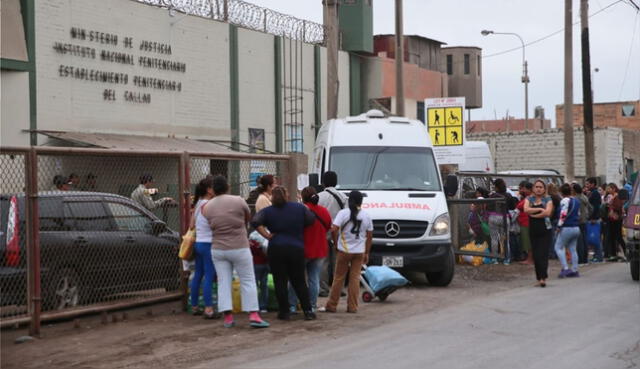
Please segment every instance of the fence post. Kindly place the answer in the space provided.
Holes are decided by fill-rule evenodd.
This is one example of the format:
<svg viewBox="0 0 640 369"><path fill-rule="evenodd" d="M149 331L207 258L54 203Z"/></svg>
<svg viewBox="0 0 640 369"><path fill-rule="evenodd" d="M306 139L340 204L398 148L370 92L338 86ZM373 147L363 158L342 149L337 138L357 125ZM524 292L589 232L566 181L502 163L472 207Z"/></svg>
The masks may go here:
<svg viewBox="0 0 640 369"><path fill-rule="evenodd" d="M224 21L227 22L228 22L229 18L228 17L229 13L228 12L228 1L230 0L223 0L223 11Z"/></svg>
<svg viewBox="0 0 640 369"><path fill-rule="evenodd" d="M451 242L454 253L460 249L460 239L459 234L460 230L459 217L459 213L458 204L448 203L447 205L449 210Z"/></svg>
<svg viewBox="0 0 640 369"><path fill-rule="evenodd" d="M179 166L178 180L180 227L180 234L185 234L189 227L191 214L190 209L190 158L189 153L185 152L180 155ZM183 311L187 311L188 307L188 282L190 272L181 269L180 273L181 279L182 301L182 307Z"/></svg>
<svg viewBox="0 0 640 369"><path fill-rule="evenodd" d="M30 317L29 335L34 336L40 336L41 296L41 275L39 233L38 194L38 178L37 176L38 160L35 148L32 147L25 157L26 193L25 205L27 264L27 287L28 313Z"/></svg>

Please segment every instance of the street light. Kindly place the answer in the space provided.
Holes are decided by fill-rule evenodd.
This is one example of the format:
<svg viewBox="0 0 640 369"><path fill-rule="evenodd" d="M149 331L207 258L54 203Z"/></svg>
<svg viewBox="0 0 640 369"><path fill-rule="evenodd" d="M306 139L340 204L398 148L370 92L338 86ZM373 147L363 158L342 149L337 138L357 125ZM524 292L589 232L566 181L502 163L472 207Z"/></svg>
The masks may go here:
<svg viewBox="0 0 640 369"><path fill-rule="evenodd" d="M501 35L509 35L516 36L520 41L522 45L522 56L523 70L522 83L524 84L525 94L525 130L529 127L528 123L529 119L528 106L528 85L529 81L528 70L528 66L527 62L525 58L525 45L523 39L519 35L515 33L505 32L495 32L491 30L482 30L481 33L484 37L492 34Z"/></svg>

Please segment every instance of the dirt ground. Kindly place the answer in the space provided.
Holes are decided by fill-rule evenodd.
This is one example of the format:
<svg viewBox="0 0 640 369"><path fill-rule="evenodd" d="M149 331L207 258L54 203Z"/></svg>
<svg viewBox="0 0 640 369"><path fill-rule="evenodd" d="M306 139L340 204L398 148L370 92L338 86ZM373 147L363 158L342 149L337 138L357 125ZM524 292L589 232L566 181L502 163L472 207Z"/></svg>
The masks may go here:
<svg viewBox="0 0 640 369"><path fill-rule="evenodd" d="M27 334L26 329L8 329L1 332L1 368L167 368L192 367L208 363L219 368L241 363L248 358L259 358L289 351L305 346L330 344L332 339L351 332L364 330L400 319L408 319L417 314L436 310L459 304L469 303L476 297L520 287L534 286L535 282L533 267L514 264L509 266L499 265L484 265L477 267L457 265L455 278L448 288L429 287L422 275L414 274L407 275L413 284L397 291L384 302L361 303L358 314L347 314L344 297L337 314L319 313L316 321L304 322L299 314L288 322L277 321L275 313L269 313L264 317L273 325L267 329L258 330L249 328L247 316L243 314L236 316L236 328L224 329L221 320L205 320L181 312L179 302L166 303L109 314L109 323L102 325L100 316L81 317L75 321L43 325L41 338L22 344L13 343L16 338ZM559 269L557 262L550 262L550 284L556 283L553 277ZM584 273L598 266L592 265L583 268ZM325 301L320 298L319 307Z"/></svg>

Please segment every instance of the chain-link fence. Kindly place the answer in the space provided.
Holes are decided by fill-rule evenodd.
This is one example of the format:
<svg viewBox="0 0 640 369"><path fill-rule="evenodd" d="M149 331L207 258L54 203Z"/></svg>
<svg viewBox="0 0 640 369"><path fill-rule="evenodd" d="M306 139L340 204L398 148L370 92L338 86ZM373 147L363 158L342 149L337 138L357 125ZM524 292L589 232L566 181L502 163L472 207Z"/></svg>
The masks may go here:
<svg viewBox="0 0 640 369"><path fill-rule="evenodd" d="M287 156L234 153L225 157L214 154L192 157L185 153L120 152L105 150L35 148L30 151L14 153L3 149L0 155L0 168L2 172L1 211L0 276L2 325L33 320L39 325L39 311L43 312L42 319L53 319L183 296L185 291L181 286L181 263L177 256L181 235L186 229L190 214L191 194L196 184L208 174L220 174L229 178L232 193L246 198L257 176L271 174L280 177L285 185L289 184ZM36 211L28 212L30 204L37 204ZM30 228L34 236L27 236Z"/></svg>
<svg viewBox="0 0 640 369"><path fill-rule="evenodd" d="M505 198L490 198L488 199L452 199L447 201L451 222L452 242L455 252L459 255L476 256L489 259L509 259L510 214L507 210L507 202Z"/></svg>
<svg viewBox="0 0 640 369"><path fill-rule="evenodd" d="M240 0L133 0L147 4L166 8L172 11L178 11L183 13L226 22L247 28L314 44L325 44L325 28L322 24L301 19Z"/></svg>

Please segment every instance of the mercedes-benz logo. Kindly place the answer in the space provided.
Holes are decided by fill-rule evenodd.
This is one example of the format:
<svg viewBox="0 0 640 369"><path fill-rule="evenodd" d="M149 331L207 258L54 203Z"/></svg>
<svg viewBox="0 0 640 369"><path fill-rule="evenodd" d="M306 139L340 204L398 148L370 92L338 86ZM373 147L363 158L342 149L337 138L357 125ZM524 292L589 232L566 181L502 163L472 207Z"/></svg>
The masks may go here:
<svg viewBox="0 0 640 369"><path fill-rule="evenodd" d="M400 227L398 223L394 221L391 221L386 223L385 227L385 231L386 235L393 238L399 235L400 231Z"/></svg>

